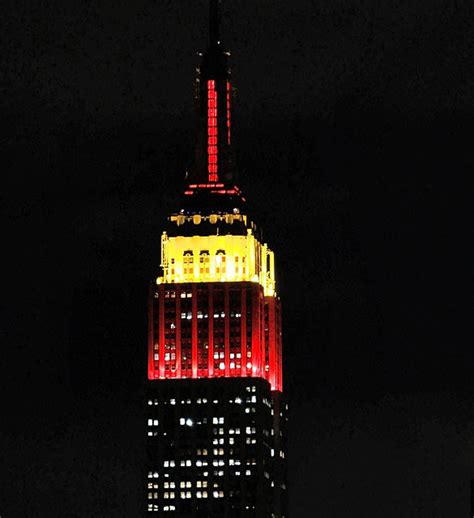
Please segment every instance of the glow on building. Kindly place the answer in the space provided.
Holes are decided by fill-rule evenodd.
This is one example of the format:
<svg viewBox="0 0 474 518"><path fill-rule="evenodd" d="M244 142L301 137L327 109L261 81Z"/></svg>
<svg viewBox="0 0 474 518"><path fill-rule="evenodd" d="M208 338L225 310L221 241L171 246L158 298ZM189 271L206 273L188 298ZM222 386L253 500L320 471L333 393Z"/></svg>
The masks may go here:
<svg viewBox="0 0 474 518"><path fill-rule="evenodd" d="M150 299L150 314L148 376L150 380L163 379L233 377L262 377L270 382L272 390L282 391L280 303L276 287L274 253L262 239L261 232L249 216L245 198L237 185L231 138L231 111L232 87L226 52L221 49L215 17L218 2L211 0L211 18L210 45L203 58L197 83L198 128L195 163L188 176L180 208L168 218L168 228L161 235L161 270L153 287Z"/></svg>
<svg viewBox="0 0 474 518"><path fill-rule="evenodd" d="M208 164L209 182L218 182L218 140L219 136L218 131L217 117L218 113L218 99L215 84L215 80L208 80L207 82L208 114L207 112L208 120Z"/></svg>
<svg viewBox="0 0 474 518"><path fill-rule="evenodd" d="M238 186L231 136L232 87L227 59L229 54L222 50L218 34L218 0L210 0L210 37L209 46L202 59L196 84L196 104L198 117L195 161L187 175L179 205L169 217L161 236L161 258L159 270L150 286L149 298L147 382L147 446L146 515L185 516L254 516L286 518L286 406L283 395L281 311L276 279L275 257L249 213L245 197Z"/></svg>
<svg viewBox="0 0 474 518"><path fill-rule="evenodd" d="M232 213L203 215L195 214L190 216L174 215L170 217L173 236L164 231L161 242L161 260L162 273L156 280L150 301L149 353L148 379L228 377L261 377L269 381L273 390L282 390L281 355L281 322L279 298L276 291L274 253L256 237L255 226L246 215ZM219 234L218 228L231 228L236 225L236 233ZM206 223L215 233L207 231L200 235L200 230ZM187 230L180 233L180 227Z"/></svg>

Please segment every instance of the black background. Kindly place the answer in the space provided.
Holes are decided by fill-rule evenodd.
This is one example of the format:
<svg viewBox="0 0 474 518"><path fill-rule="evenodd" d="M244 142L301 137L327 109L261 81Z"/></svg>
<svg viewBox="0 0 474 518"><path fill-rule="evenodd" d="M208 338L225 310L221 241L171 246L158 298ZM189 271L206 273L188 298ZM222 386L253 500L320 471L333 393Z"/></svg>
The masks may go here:
<svg viewBox="0 0 474 518"><path fill-rule="evenodd" d="M279 0L234 0L223 3L224 44L232 50L234 83L237 88L236 134L241 180L254 214L276 256L284 316L285 389L290 401L290 475L291 517L467 517L470 479L474 478L473 341L468 331L472 317L472 192L468 181L473 172L474 7L471 1ZM193 83L198 52L206 46L207 8L206 1L32 1L4 6L1 23L1 73L3 258L1 415L0 510L1 517L137 517L142 504L143 394L146 372L146 300L148 283L158 270L161 232L166 215L176 207L179 184L193 157Z"/></svg>

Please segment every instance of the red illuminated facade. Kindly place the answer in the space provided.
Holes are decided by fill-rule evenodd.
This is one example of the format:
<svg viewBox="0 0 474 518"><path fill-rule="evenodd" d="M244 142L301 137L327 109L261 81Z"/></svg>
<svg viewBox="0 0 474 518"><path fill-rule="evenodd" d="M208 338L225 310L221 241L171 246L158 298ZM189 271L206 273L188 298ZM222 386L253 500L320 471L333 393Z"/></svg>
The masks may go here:
<svg viewBox="0 0 474 518"><path fill-rule="evenodd" d="M159 274L150 287L149 301L147 414L148 442L146 483L147 495L146 514L186 517L214 516L286 518L286 404L283 397L281 312L275 277L275 258L249 214L245 198L237 184L231 142L232 87L227 53L222 50L218 33L218 0L210 0L210 44L203 57L196 83L196 101L198 120L195 162L188 175L179 207L169 218L161 237L161 260Z"/></svg>
<svg viewBox="0 0 474 518"><path fill-rule="evenodd" d="M149 380L160 379L226 377L260 377L266 379L274 390L282 391L281 327L280 304L276 297L266 297L260 284L249 282L204 282L202 283L162 284L153 289L150 304L149 354L148 375Z"/></svg>

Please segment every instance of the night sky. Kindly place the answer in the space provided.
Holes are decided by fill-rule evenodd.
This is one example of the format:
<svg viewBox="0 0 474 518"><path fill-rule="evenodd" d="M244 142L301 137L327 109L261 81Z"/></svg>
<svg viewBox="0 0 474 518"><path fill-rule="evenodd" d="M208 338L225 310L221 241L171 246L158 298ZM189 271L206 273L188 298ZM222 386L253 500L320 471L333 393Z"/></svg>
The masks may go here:
<svg viewBox="0 0 474 518"><path fill-rule="evenodd" d="M473 301L472 192L468 180L474 169L474 5L471 0L428 0L384 2L373 0L224 0L223 41L232 52L233 75L238 97L235 117L240 179L252 212L276 256L284 316L284 381L290 404L290 518L401 518L449 518L469 516L469 480L474 477L474 342L471 334ZM147 289L160 264L160 235L167 215L176 207L182 179L193 158L194 133L193 86L199 51L206 47L207 1L149 0L106 2L87 0L32 0L4 5L0 24L1 66L0 70L3 276L0 447L0 516L5 517L138 517L141 506L144 441L142 412L146 371Z"/></svg>

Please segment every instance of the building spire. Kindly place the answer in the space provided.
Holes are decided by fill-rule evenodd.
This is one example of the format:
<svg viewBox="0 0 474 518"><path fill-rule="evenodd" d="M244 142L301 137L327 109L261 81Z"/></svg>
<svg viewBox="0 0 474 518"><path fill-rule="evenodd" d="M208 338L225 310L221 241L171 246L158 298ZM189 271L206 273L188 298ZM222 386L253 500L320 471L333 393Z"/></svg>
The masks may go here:
<svg viewBox="0 0 474 518"><path fill-rule="evenodd" d="M237 177L234 161L234 155L232 141L233 120L232 115L233 91L231 79L231 73L228 63L229 52L225 51L220 43L219 29L220 15L219 11L221 0L209 0L209 45L203 55L196 83L197 133L195 159L187 178L188 187L185 192L185 196L190 196L189 201L194 200L198 192L205 192L212 195L213 199L228 200L234 208L239 206L240 201L245 201L236 185Z"/></svg>
<svg viewBox="0 0 474 518"><path fill-rule="evenodd" d="M209 7L209 43L211 47L219 44L219 6L220 0L210 0Z"/></svg>

